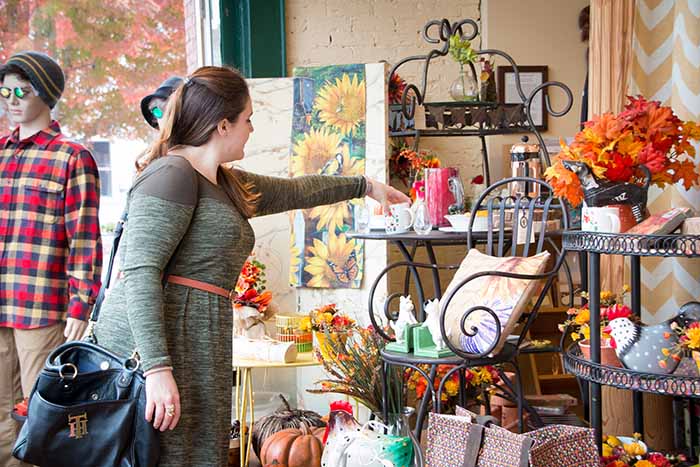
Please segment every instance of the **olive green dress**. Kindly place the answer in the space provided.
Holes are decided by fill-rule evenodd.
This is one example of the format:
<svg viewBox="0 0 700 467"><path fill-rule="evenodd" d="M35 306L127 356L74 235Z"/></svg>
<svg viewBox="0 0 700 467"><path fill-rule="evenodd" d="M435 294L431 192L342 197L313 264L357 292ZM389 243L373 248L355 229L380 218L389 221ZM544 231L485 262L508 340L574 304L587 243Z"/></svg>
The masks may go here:
<svg viewBox="0 0 700 467"><path fill-rule="evenodd" d="M128 355L137 348L144 371L159 365L172 365L181 400L181 418L175 430L162 433L160 466L227 466L228 435L230 430L232 382L232 309L230 301L223 297L196 289L170 284L162 289L161 276L170 258L175 255L169 274L187 277L228 289L234 284L256 240L248 220L236 209L223 190L195 171L186 159L179 156L166 156L151 163L136 181L128 200L128 221L120 249L121 278L112 288L103 305L95 331L99 344L121 355ZM263 176L241 171L240 176L254 183L256 192L260 193L257 216L333 203L363 196L367 187L364 177L332 177L316 175L288 179Z"/></svg>

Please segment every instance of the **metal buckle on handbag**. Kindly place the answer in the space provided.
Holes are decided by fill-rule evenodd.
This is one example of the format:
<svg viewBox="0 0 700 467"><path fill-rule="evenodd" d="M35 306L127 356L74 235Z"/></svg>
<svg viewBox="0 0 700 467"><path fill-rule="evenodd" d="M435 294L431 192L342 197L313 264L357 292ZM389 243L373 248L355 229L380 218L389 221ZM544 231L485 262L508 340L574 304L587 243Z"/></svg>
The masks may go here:
<svg viewBox="0 0 700 467"><path fill-rule="evenodd" d="M70 363L65 363L59 367L58 372L62 380L68 379L70 380L74 380L77 376L78 372L78 368L74 364ZM73 370L73 374L71 375L66 375L63 373L65 368L69 368Z"/></svg>
<svg viewBox="0 0 700 467"><path fill-rule="evenodd" d="M129 358L125 361L124 365L127 370L132 371L137 371L140 366L141 361L137 349L135 349Z"/></svg>

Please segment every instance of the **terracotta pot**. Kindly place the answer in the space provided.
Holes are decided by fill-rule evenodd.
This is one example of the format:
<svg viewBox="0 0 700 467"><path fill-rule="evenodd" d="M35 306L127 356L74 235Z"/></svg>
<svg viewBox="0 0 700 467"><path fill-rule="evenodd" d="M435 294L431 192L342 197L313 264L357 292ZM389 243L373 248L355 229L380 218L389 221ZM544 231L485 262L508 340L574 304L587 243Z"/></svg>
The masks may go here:
<svg viewBox="0 0 700 467"><path fill-rule="evenodd" d="M693 350L691 353L692 357L692 358L696 364L698 371L699 376L700 374L700 351Z"/></svg>
<svg viewBox="0 0 700 467"><path fill-rule="evenodd" d="M601 364L606 366L615 367L623 367L618 358L616 354L615 349L607 345L601 345ZM590 344L588 338L579 342L578 344L584 357L589 360L591 359L590 354Z"/></svg>

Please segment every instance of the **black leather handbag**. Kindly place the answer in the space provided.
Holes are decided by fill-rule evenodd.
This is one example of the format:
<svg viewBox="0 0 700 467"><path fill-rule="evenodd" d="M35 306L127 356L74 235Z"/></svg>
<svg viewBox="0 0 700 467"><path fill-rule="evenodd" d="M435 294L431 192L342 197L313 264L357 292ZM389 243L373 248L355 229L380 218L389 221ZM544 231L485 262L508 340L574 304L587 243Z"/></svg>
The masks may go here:
<svg viewBox="0 0 700 467"><path fill-rule="evenodd" d="M144 417L146 405L145 381L136 352L130 357L120 357L97 345L93 333L89 332L92 341L74 341L63 344L51 352L35 384L29 399L27 417L13 449L13 455L24 462L45 467L106 467L110 466L129 467L151 467L157 465L159 454L159 434ZM106 280L100 292L90 318L92 327L97 320L105 291L109 286L109 280L126 216L125 212L117 227Z"/></svg>

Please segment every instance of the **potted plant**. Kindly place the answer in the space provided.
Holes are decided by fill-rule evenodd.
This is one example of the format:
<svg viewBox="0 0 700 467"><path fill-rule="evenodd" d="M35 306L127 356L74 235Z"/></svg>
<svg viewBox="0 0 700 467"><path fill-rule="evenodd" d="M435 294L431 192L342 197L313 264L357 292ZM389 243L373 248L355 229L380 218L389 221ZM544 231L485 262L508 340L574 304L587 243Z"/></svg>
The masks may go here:
<svg viewBox="0 0 700 467"><path fill-rule="evenodd" d="M555 156L553 165L545 171L545 177L552 186L556 195L565 199L575 208L585 199L588 206L597 206L596 201L615 184L639 184L648 169L651 183L661 188L669 184L682 183L686 191L700 182L700 175L694 161L695 151L691 141L700 139L700 126L694 122L684 122L674 114L670 106L663 106L657 101L648 101L643 97L629 97L629 102L620 114L605 113L584 124L584 129L576 134L572 143L568 144L561 142L561 152Z"/></svg>
<svg viewBox="0 0 700 467"><path fill-rule="evenodd" d="M458 32L450 37L449 42L449 52L452 58L458 63L460 68L459 75L452 84L450 88L450 96L456 101L478 101L478 88L473 68L473 64L477 59L477 54L472 48L470 41L462 38Z"/></svg>
<svg viewBox="0 0 700 467"><path fill-rule="evenodd" d="M610 291L601 291L600 296L600 325L601 347L601 364L614 367L622 367L615 351L615 344L611 336L603 331L612 319L623 317L633 319L632 310L623 303L624 296L629 293L629 286L625 285L620 293L616 294ZM587 303L583 306L570 308L567 312L567 320L559 325L560 332L570 332L571 339L578 344L584 357L590 360L590 310ZM588 293L582 292L580 297L588 299Z"/></svg>
<svg viewBox="0 0 700 467"><path fill-rule="evenodd" d="M350 331L356 327L355 321L345 314L341 313L335 304L331 303L312 310L309 316L302 319L300 327L301 330L309 329L313 331L315 348L320 361L330 360L334 358L334 347L337 342L341 343L345 342Z"/></svg>

